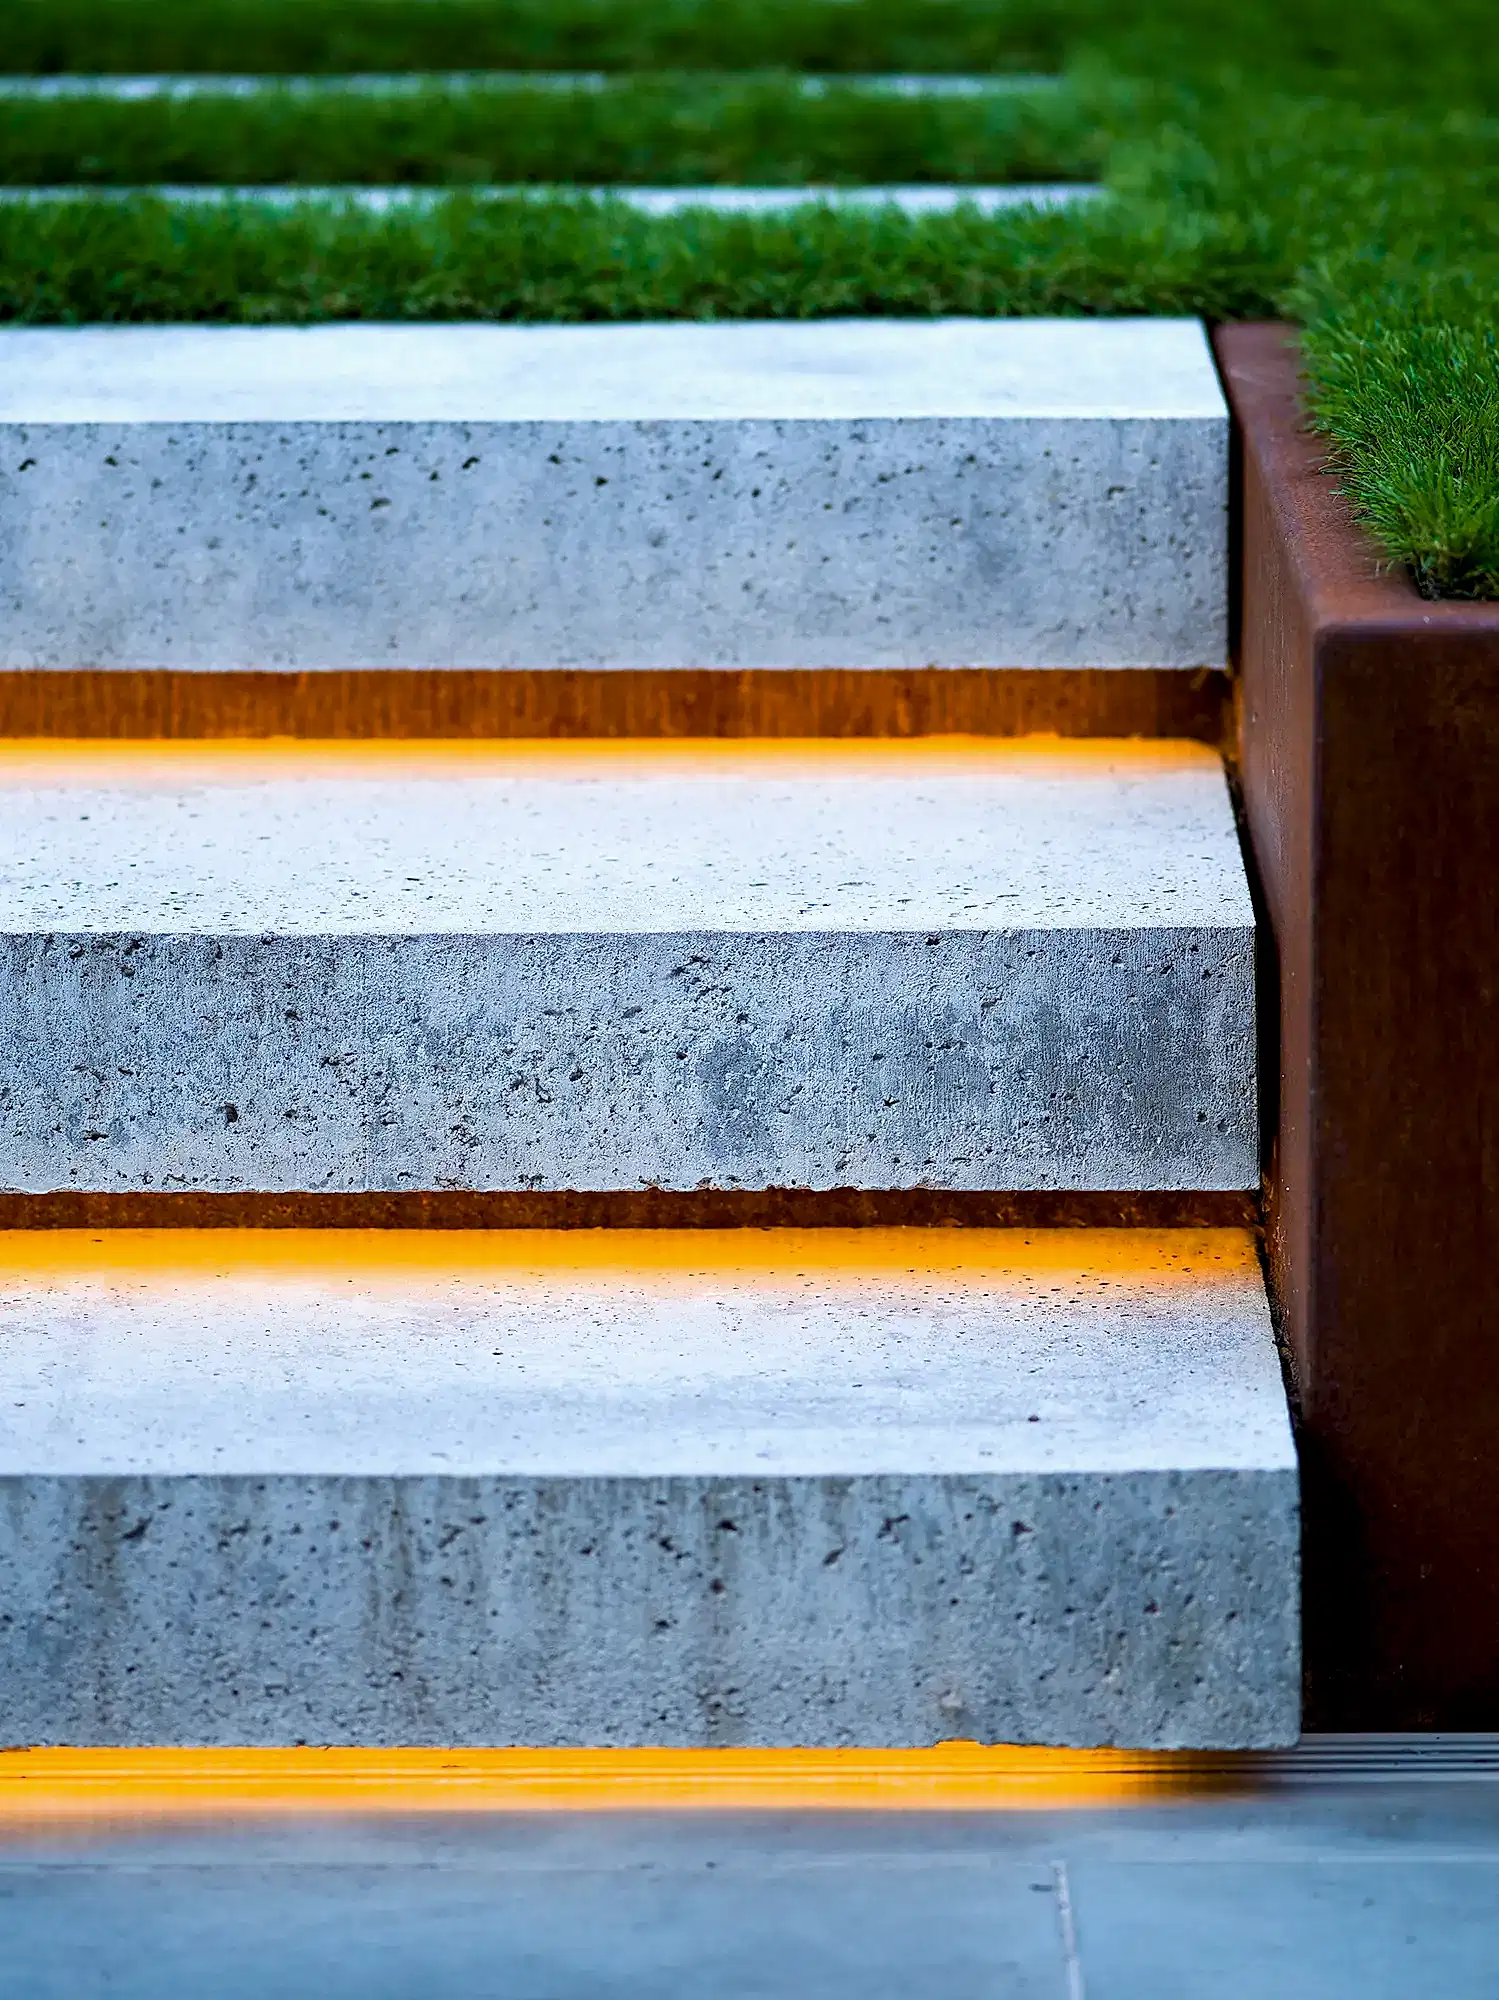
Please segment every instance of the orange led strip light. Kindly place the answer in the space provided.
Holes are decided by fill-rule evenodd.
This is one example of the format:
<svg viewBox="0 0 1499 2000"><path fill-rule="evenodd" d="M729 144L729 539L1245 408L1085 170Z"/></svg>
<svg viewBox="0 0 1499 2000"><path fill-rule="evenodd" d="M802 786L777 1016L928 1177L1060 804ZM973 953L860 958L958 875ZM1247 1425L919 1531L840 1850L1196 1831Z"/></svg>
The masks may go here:
<svg viewBox="0 0 1499 2000"><path fill-rule="evenodd" d="M0 1825L107 1819L299 1814L442 1813L643 1810L1009 1810L1104 1807L1234 1787L1235 1759L1213 1754L992 1747L954 1743L918 1750L618 1750L282 1748L270 1749L25 1749L0 1752Z"/></svg>

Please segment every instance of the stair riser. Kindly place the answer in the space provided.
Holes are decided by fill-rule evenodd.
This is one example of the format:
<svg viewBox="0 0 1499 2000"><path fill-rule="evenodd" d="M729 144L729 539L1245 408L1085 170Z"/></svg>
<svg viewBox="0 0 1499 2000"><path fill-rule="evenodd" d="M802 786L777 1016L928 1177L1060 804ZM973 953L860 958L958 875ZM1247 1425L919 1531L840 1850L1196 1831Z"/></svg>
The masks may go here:
<svg viewBox="0 0 1499 2000"><path fill-rule="evenodd" d="M1276 1745L1297 1734L1296 1479L1282 1471L920 1478L9 1478L0 1486L0 1672L7 1739L37 1743L701 1745L910 1745L955 1738L1152 1747Z"/></svg>
<svg viewBox="0 0 1499 2000"><path fill-rule="evenodd" d="M1257 1180L1252 932L1229 927L1173 930L1068 929L947 935L285 938L11 936L0 953L4 1032L0 1037L0 1184L15 1190L580 1189L736 1187L1024 1189L1244 1189Z"/></svg>
<svg viewBox="0 0 1499 2000"><path fill-rule="evenodd" d="M0 426L0 666L58 668L678 667L1194 666L1224 661L1226 426L1214 420L905 420L849 422L76 424Z"/></svg>

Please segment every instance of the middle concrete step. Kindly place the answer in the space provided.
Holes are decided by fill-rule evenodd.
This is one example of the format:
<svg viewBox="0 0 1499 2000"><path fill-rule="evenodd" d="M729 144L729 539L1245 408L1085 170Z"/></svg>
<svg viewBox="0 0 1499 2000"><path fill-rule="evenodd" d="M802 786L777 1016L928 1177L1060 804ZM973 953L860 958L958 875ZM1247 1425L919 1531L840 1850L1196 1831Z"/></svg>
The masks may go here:
<svg viewBox="0 0 1499 2000"><path fill-rule="evenodd" d="M1257 1179L1252 913L1221 765L1199 745L549 746L420 751L169 748L14 753L0 772L0 1187L22 1192L746 1189L1236 1190Z"/></svg>

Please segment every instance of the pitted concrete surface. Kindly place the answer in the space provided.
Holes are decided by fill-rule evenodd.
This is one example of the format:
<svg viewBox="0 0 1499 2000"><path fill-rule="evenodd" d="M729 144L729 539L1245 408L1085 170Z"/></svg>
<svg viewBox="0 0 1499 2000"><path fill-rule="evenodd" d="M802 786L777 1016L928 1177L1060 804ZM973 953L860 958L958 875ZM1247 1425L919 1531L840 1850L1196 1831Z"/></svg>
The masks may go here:
<svg viewBox="0 0 1499 2000"><path fill-rule="evenodd" d="M1252 1243L1239 1234L873 1232L454 1237L127 1237L111 1243L0 1239L0 1723L8 1740L33 1742L916 1743L949 1739L1228 1746L1290 1741L1297 1728L1297 1481L1279 1369Z"/></svg>
<svg viewBox="0 0 1499 2000"><path fill-rule="evenodd" d="M0 333L0 666L52 668L661 667L1196 666L1225 660L1228 418L1203 330L1196 321L885 321L630 326L17 329Z"/></svg>
<svg viewBox="0 0 1499 2000"><path fill-rule="evenodd" d="M1235 1189L1255 1182L1253 920L1221 767L1205 750L1120 746L838 755L554 752L400 760L181 757L15 762L0 773L0 927L7 996L0 1060L0 1183L15 1189L335 1190L765 1187Z"/></svg>

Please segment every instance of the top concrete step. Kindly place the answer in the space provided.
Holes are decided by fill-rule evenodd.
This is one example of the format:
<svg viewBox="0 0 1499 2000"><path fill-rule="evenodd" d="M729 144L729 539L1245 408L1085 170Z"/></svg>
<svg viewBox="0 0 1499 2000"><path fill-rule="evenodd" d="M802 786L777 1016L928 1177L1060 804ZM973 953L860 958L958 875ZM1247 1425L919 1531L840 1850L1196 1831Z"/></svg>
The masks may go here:
<svg viewBox="0 0 1499 2000"><path fill-rule="evenodd" d="M0 668L315 669L377 667L1192 667L1222 663L1226 649L1227 414L1202 328L1194 321L1049 321L1036 319L578 326L24 329L0 333Z"/></svg>

